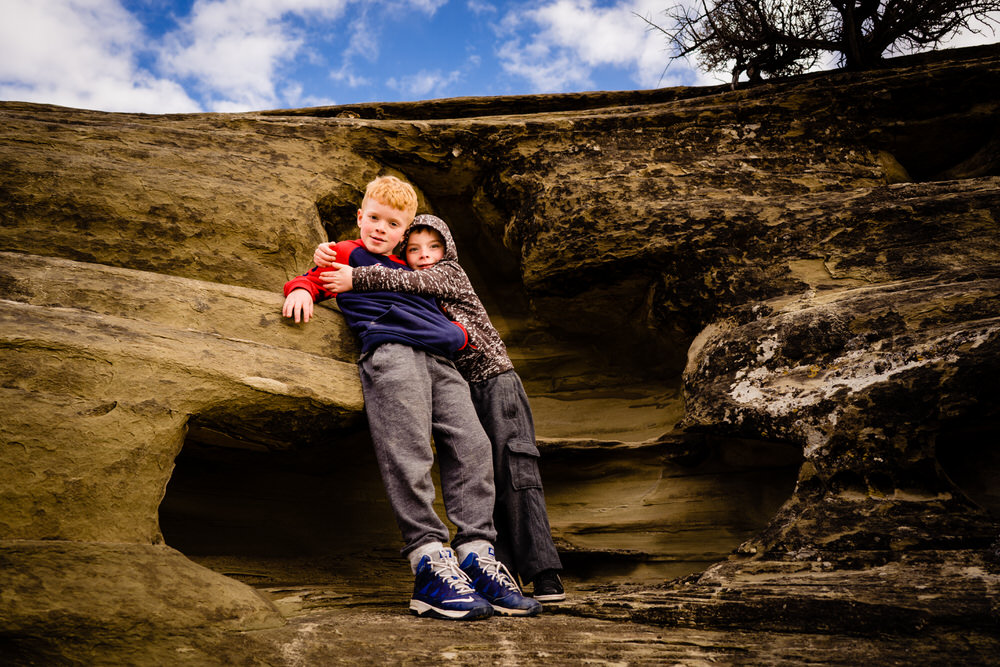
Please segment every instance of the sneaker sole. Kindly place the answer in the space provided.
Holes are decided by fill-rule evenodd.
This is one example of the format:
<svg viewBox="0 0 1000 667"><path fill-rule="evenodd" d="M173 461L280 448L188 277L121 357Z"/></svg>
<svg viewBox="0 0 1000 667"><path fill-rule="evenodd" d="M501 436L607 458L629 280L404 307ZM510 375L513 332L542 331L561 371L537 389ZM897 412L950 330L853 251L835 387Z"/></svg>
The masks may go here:
<svg viewBox="0 0 1000 667"><path fill-rule="evenodd" d="M490 607L484 607L467 610L452 610L439 608L419 600L411 600L409 606L411 614L421 617L426 617L444 620L476 620L490 618L493 614L493 609Z"/></svg>
<svg viewBox="0 0 1000 667"><path fill-rule="evenodd" d="M566 597L565 593L557 593L553 594L533 595L532 597L540 602L553 602L564 601Z"/></svg>
<svg viewBox="0 0 1000 667"><path fill-rule="evenodd" d="M541 606L535 607L531 609L512 609L499 606L493 605L494 614L505 616L530 617L539 614L542 610Z"/></svg>

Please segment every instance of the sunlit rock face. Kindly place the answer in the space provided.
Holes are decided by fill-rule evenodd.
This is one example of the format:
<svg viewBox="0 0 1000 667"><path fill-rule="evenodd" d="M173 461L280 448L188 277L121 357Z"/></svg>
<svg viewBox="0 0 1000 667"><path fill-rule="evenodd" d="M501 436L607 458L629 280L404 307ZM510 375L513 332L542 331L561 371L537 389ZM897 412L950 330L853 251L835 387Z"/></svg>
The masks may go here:
<svg viewBox="0 0 1000 667"><path fill-rule="evenodd" d="M0 337L1 341L0 592L0 641L25 659L58 658L111 637L148 638L158 631L135 620L154 616L171 635L280 627L280 610L250 587L334 581L340 586L371 586L373 567L404 591L408 577L367 439L353 340L336 309L322 307L309 325L283 322L279 314L283 281L307 269L316 242L354 236L354 216L365 183L381 172L397 173L418 186L422 210L436 212L453 226L461 259L502 334L533 401L552 527L572 581L618 586L576 596L564 608L576 615L656 624L778 632L912 632L914 627L958 629L974 654L995 616L996 566L987 556L996 534L997 395L992 382L1000 370L1000 134L1000 49L983 49L902 61L877 73L816 75L742 90L686 89L183 116L111 114L16 103L0 103ZM139 562L151 585L132 586ZM210 597L192 593L185 581L212 589Z"/></svg>

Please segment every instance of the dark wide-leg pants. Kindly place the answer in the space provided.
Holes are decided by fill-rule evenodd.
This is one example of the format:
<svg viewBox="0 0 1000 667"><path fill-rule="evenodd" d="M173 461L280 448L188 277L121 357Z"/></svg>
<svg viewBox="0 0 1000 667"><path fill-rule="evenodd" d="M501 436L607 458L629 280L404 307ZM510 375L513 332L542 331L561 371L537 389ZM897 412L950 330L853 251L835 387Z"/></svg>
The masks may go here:
<svg viewBox="0 0 1000 667"><path fill-rule="evenodd" d="M528 581L546 569L562 570L562 565L552 538L538 463L539 457L530 405L520 377L512 370L484 381L470 384L472 399L481 422L492 443L496 502L494 522L497 531L496 550L499 559L523 581Z"/></svg>

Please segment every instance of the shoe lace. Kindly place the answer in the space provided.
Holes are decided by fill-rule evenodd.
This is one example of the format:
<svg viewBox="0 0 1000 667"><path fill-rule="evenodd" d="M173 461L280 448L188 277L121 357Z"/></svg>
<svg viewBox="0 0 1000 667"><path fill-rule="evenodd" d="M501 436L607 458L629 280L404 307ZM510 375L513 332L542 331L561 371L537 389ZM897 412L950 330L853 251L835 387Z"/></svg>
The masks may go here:
<svg viewBox="0 0 1000 667"><path fill-rule="evenodd" d="M465 572L461 570L456 559L452 558L445 559L431 559L430 564L433 573L442 579L450 581L458 594L463 595L475 592L471 585L471 580Z"/></svg>
<svg viewBox="0 0 1000 667"><path fill-rule="evenodd" d="M505 565L493 556L487 555L480 555L479 558L480 567L485 571L487 575L501 584L520 593L521 589Z"/></svg>

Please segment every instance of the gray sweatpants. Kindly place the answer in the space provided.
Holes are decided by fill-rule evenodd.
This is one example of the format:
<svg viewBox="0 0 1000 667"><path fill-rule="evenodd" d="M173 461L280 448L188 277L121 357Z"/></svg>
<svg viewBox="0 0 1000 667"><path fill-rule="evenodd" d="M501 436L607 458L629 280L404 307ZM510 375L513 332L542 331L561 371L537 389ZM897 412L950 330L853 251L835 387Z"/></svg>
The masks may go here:
<svg viewBox="0 0 1000 667"><path fill-rule="evenodd" d="M495 497L490 441L483 430L471 401L468 385L449 360L402 344L383 344L358 361L369 426L383 482L405 544L401 552L405 555L422 545L436 541L449 543L449 530L434 510L435 491L431 474L434 457L431 441L433 435L439 463L442 492L446 512L457 531L452 547L479 538L493 543L496 537L492 517Z"/></svg>
<svg viewBox="0 0 1000 667"><path fill-rule="evenodd" d="M498 535L495 546L497 557L524 581L528 581L544 570L562 570L562 565L552 537L538 462L539 458L530 404L522 383L515 371L511 370L470 386L472 398L480 420L493 444L496 492L497 496L494 520Z"/></svg>

